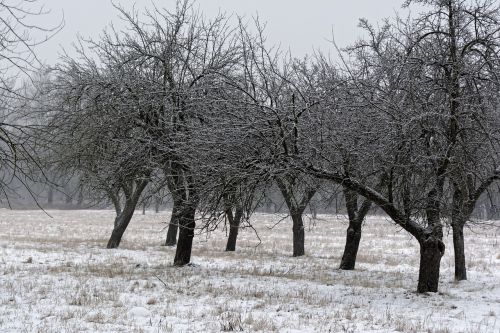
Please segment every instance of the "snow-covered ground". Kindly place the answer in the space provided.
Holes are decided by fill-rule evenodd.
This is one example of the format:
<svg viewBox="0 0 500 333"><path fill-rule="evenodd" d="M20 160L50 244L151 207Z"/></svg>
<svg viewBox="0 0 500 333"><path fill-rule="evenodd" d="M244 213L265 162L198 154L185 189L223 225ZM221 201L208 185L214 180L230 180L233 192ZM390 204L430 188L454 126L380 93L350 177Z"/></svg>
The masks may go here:
<svg viewBox="0 0 500 333"><path fill-rule="evenodd" d="M457 283L453 281L453 259L451 236L447 237L447 251L442 261L440 293L421 295L415 293L417 279L418 247L415 240L382 218L369 218L364 229L356 270L347 272L337 269L343 248L346 224L343 217L320 215L318 221L307 221L306 242L306 257L291 258L291 223L287 220L270 229L280 218L274 215L258 214L252 219L262 241L260 247L252 229L241 230L236 253L224 253L225 239L223 230L196 236L192 260L195 266L177 268L172 266L174 249L161 246L169 213L137 215L132 222L119 250L105 250L113 219L113 211L50 211L51 218L40 211L11 211L3 209L0 213L0 332L215 332L219 331L310 332L500 332L500 235L496 229L476 229L466 235L469 281Z"/></svg>

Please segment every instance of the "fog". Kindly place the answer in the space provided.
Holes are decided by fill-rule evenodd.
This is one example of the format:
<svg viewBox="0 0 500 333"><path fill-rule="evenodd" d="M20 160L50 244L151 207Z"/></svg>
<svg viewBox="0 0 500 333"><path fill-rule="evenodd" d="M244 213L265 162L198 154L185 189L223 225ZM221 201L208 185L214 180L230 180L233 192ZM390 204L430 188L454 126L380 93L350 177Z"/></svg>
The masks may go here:
<svg viewBox="0 0 500 333"><path fill-rule="evenodd" d="M331 42L334 36L337 45L342 47L351 44L362 33L357 26L360 18L366 18L375 25L387 17L394 17L397 12L401 15L408 15L408 11L401 8L402 0L386 0L382 1L366 0L347 1L339 0L317 0L308 2L300 0L275 0L271 1L259 0L250 1L242 0L203 0L195 2L195 6L210 17L220 12L251 18L258 15L260 20L267 23L266 28L269 43L280 45L282 49L290 50L293 55L299 57L318 49L324 52L337 53ZM106 26L112 24L119 30L123 25L113 4L129 9L141 10L145 8L162 7L173 8L175 0L166 1L102 0L73 1L61 0L45 0L46 9L50 9L51 13L40 18L45 26L56 25L63 19L65 23L63 29L48 42L40 46L38 50L40 58L50 63L56 62L63 49L70 53L77 35L87 38L96 38Z"/></svg>

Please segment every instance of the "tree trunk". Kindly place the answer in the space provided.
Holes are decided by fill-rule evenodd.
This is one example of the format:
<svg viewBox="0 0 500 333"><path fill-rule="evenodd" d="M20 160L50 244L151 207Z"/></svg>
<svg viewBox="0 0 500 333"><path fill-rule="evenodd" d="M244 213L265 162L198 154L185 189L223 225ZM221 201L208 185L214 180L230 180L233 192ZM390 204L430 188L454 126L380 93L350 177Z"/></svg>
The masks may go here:
<svg viewBox="0 0 500 333"><path fill-rule="evenodd" d="M445 245L440 239L433 235L430 235L418 241L420 244L420 259L419 278L417 292L421 293L430 292L437 292L438 290L440 269L440 262L445 250Z"/></svg>
<svg viewBox="0 0 500 333"><path fill-rule="evenodd" d="M238 233L243 213L243 209L239 207L237 207L234 215L233 217L232 211L228 212L228 218L230 226L229 235L227 240L226 251L235 251Z"/></svg>
<svg viewBox="0 0 500 333"><path fill-rule="evenodd" d="M305 241L305 234L301 211L295 211L291 213L293 225L293 256L296 257L303 256L305 253L305 249L304 245Z"/></svg>
<svg viewBox="0 0 500 333"><path fill-rule="evenodd" d="M455 281L467 280L465 259L464 238L463 230L466 222L472 214L475 203L474 201L468 201L464 191L459 187L455 186L453 197L453 202L452 219L451 223L453 234L453 239L455 271Z"/></svg>
<svg viewBox="0 0 500 333"><path fill-rule="evenodd" d="M52 205L54 201L54 192L52 187L49 187L48 190L47 203L48 205Z"/></svg>
<svg viewBox="0 0 500 333"><path fill-rule="evenodd" d="M165 246L175 246L177 243L177 236L179 221L179 205L175 203L175 200L174 202L172 212L169 225L168 228Z"/></svg>
<svg viewBox="0 0 500 333"><path fill-rule="evenodd" d="M294 194L294 187L296 187L296 178L289 178L288 180L280 179L276 179L277 184L284 198L293 222L292 230L293 234L293 256L297 257L305 255L305 233L302 215L308 205L316 192L316 188L306 188L300 200L296 198L298 193Z"/></svg>
<svg viewBox="0 0 500 333"><path fill-rule="evenodd" d="M129 207L123 211L120 215L116 217L115 221L115 225L112 232L111 236L107 244L108 249L118 248L124 233L128 226L132 218L135 208L135 204L133 208Z"/></svg>
<svg viewBox="0 0 500 333"><path fill-rule="evenodd" d="M356 218L354 221L349 221L349 226L347 230L346 242L345 247L340 266L340 269L345 270L354 270L356 261L357 254L359 246L362 233L362 220L358 222Z"/></svg>
<svg viewBox="0 0 500 333"><path fill-rule="evenodd" d="M80 189L79 188L77 200L77 204L80 208L82 206L84 199L83 195L83 191Z"/></svg>
<svg viewBox="0 0 500 333"><path fill-rule="evenodd" d="M115 219L114 228L107 245L107 249L117 248L121 241L122 237L132 218L141 194L149 182L145 180L132 183L131 188L134 190L124 190L126 199L122 210L121 207L119 193L110 191L109 190L108 194L113 202L117 216Z"/></svg>
<svg viewBox="0 0 500 333"><path fill-rule="evenodd" d="M365 199L358 211L358 194L351 190L344 188L344 194L346 209L348 214L349 224L347 231L345 247L340 266L339 268L343 270L354 270L358 250L362 233L362 224L372 205L371 201Z"/></svg>
<svg viewBox="0 0 500 333"><path fill-rule="evenodd" d="M465 225L461 223L452 223L453 235L453 239L455 262L455 281L467 280L466 267L465 259L464 242L464 235L463 230Z"/></svg>
<svg viewBox="0 0 500 333"><path fill-rule="evenodd" d="M195 221L196 205L188 203L180 209L179 220L179 237L174 260L174 266L183 266L190 263L191 252L192 248L192 244L194 236L194 230L196 225Z"/></svg>
<svg viewBox="0 0 500 333"><path fill-rule="evenodd" d="M160 211L161 202L161 198L160 197L156 197L155 200L155 213L159 213Z"/></svg>
<svg viewBox="0 0 500 333"><path fill-rule="evenodd" d="M235 225L231 225L230 228L226 246L226 251L230 252L231 251L235 251L236 247L237 238L239 229L239 227Z"/></svg>

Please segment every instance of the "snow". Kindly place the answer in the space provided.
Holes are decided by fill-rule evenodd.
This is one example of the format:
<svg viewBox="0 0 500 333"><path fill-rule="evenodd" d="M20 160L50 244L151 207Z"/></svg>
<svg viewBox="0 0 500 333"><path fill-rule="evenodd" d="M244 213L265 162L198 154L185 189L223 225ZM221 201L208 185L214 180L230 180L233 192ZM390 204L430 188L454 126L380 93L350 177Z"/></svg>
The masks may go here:
<svg viewBox="0 0 500 333"><path fill-rule="evenodd" d="M220 230L195 236L192 260L196 265L180 268L171 266L175 249L161 246L164 240L169 213L135 215L119 250L106 250L105 246L113 221L113 211L49 211L52 218L40 211L18 211L0 210L0 332L196 332L243 331L282 332L500 332L500 248L496 229L475 229L466 235L466 250L469 280L457 284L453 279L453 256L451 236L446 238L447 249L442 261L440 293L420 295L415 293L418 274L418 243L383 218L371 216L365 225L355 272L337 270L343 249L346 225L345 217L321 215L317 221L308 220L306 232L306 256L297 259L291 256L291 223L287 220L270 229L282 217L268 214L257 214L252 221L262 240L260 247L252 229L241 230L236 253L225 253L225 232Z"/></svg>

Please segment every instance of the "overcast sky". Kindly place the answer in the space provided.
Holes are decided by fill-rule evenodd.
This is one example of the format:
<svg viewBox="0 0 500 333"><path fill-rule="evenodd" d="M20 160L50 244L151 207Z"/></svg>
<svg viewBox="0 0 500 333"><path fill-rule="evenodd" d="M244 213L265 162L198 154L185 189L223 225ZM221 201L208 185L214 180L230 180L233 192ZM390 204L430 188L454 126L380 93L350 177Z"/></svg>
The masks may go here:
<svg viewBox="0 0 500 333"><path fill-rule="evenodd" d="M251 16L258 13L261 20L267 22L267 34L270 42L280 44L282 48L291 50L294 55L299 57L311 52L314 47L326 52L330 51L334 52L329 41L332 37L332 31L338 46L345 46L351 43L361 34L357 26L359 18L366 18L375 24L384 18L394 16L396 12L403 13L401 6L403 0L272 0L198 0L197 5L209 16L215 15L219 10L240 15ZM120 27L120 22L110 0L38 0L52 10L51 14L44 18L45 22L55 24L64 15L65 24L64 29L38 50L40 58L45 60L49 63L54 63L57 59L62 47L70 51L77 34L87 37L96 37L108 25L113 22L116 27ZM128 8L134 5L138 8L151 7L152 2L161 7L172 8L175 0L114 0L114 2ZM411 11L416 12L417 8Z"/></svg>

